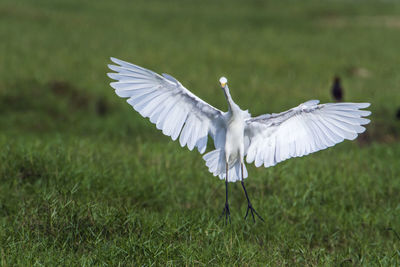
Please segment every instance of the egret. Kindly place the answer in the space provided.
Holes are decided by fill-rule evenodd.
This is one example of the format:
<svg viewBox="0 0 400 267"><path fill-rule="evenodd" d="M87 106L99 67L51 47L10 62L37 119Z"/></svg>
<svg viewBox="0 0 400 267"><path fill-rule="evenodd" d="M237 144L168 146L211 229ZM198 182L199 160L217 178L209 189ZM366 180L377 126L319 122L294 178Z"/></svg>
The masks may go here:
<svg viewBox="0 0 400 267"><path fill-rule="evenodd" d="M190 151L196 147L202 155L206 150L209 135L213 139L214 149L203 156L206 165L211 173L225 181L226 199L221 216L225 215L225 220L230 220L230 213L228 201L228 182L240 181L248 203L245 220L250 212L254 222L255 216L264 221L253 207L244 184L244 180L248 175L244 160L248 163L254 162L256 167L262 166L269 167L292 157L300 157L332 146L346 139L354 140L358 134L365 131L364 125L370 122L365 116L369 116L371 112L363 109L368 107L370 103L333 103L319 104L319 100L311 100L281 113L265 114L253 118L247 110L242 110L232 99L226 77L221 77L219 81L228 104L228 111L224 112L203 101L192 93L173 77L167 74L160 75L150 70L115 58L111 58L112 64L107 65L113 72L107 74L110 78L117 81L109 83L118 96L125 98L132 107L144 117L148 117L153 124L166 135L174 140L178 139L182 147L187 146Z"/></svg>

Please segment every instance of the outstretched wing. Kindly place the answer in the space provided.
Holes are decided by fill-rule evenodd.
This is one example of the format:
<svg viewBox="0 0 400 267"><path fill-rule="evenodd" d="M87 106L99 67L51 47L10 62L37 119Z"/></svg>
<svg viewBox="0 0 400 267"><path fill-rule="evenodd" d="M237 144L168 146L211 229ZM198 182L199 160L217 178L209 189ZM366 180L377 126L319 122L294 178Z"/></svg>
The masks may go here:
<svg viewBox="0 0 400 267"><path fill-rule="evenodd" d="M202 100L183 87L179 81L167 74L160 75L152 71L118 59L112 58L110 59L118 65L108 65L108 67L116 73L108 73L109 77L118 81L110 83L118 96L128 98L127 102L144 117L148 117L152 123L166 135L176 140L180 134L179 140L182 147L186 145L191 150L196 146L201 154L206 150L208 135L209 133L213 139L216 135L217 130L221 127L223 113Z"/></svg>
<svg viewBox="0 0 400 267"><path fill-rule="evenodd" d="M356 138L358 134L364 132L365 128L361 126L369 123L371 121L362 117L371 115L371 111L361 110L360 109L369 107L370 103L336 103L318 104L319 100L311 100L296 107L284 112L277 114L267 114L246 120L245 133L245 138L248 142L246 162L250 163L254 161L257 168L263 164L267 168L292 157L299 157L330 147L347 139L352 140Z"/></svg>

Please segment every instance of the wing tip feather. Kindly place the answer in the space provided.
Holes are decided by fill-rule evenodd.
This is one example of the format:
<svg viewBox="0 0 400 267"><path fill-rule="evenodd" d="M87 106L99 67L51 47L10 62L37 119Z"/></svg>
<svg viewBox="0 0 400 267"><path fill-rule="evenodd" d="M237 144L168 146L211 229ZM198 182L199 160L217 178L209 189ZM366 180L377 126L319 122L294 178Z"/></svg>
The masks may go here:
<svg viewBox="0 0 400 267"><path fill-rule="evenodd" d="M110 57L110 60L115 63L117 64L121 64L120 63L118 63L122 61L114 57Z"/></svg>
<svg viewBox="0 0 400 267"><path fill-rule="evenodd" d="M371 106L371 103L367 102L363 102L365 103L360 103L361 108L367 108Z"/></svg>
<svg viewBox="0 0 400 267"><path fill-rule="evenodd" d="M117 80L112 76L116 73L113 73L109 72L108 74L107 72L107 75L110 79Z"/></svg>

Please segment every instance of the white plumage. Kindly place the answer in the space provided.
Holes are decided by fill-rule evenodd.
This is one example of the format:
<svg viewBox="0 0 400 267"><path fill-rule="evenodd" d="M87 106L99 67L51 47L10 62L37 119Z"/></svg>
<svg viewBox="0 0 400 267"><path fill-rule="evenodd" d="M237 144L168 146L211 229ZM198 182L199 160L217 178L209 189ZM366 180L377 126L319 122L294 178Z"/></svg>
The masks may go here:
<svg viewBox="0 0 400 267"><path fill-rule="evenodd" d="M225 179L226 189L226 202L221 216L225 214L227 220L230 215L228 200L228 182L241 181L248 204L245 219L250 211L254 221L256 216L263 220L252 206L243 181L248 175L244 162L245 156L247 163L255 162L256 167L262 166L269 167L292 157L300 157L332 146L346 139L352 140L356 138L358 134L365 131L364 125L371 121L362 117L370 115L370 111L360 110L368 107L370 103L337 103L319 104L319 100L311 100L287 111L277 114L267 114L252 118L247 110L243 110L232 100L225 76L220 78L220 83L228 103L228 112L223 112L215 108L194 95L173 77L167 74L160 75L146 69L118 59L110 58L116 65L108 65L116 73L108 73L109 77L118 81L110 83L118 96L128 98L127 102L144 117L148 117L152 123L166 135L175 140L179 137L179 141L182 147L187 146L191 151L195 146L201 154L206 151L208 136L213 139L215 149L202 156L210 172L221 179Z"/></svg>
<svg viewBox="0 0 400 267"><path fill-rule="evenodd" d="M370 103L337 103L319 104L319 100L311 100L287 111L276 114L267 114L252 118L249 113L240 109L232 100L225 76L220 79L221 86L227 99L229 108L228 112L223 112L205 102L193 94L174 78L167 74L160 75L154 72L130 63L114 58L110 58L116 65L108 65L116 73L108 73L109 77L118 81L110 83L118 96L128 98L127 102L144 117L148 117L152 123L166 135L175 140L179 137L179 141L182 147L187 146L191 151L195 146L201 154L206 151L208 136L213 139L215 149L208 153L203 157L210 172L222 179L226 178L226 162L229 166L228 181L234 182L242 179L240 166L245 156L248 164L254 162L256 167L262 166L269 167L292 157L300 157L332 146L346 139L353 140L366 129L362 126L370 122L364 118L372 113L361 109L368 107ZM243 163L243 178L247 178L247 171Z"/></svg>
<svg viewBox="0 0 400 267"><path fill-rule="evenodd" d="M350 140L354 140L358 134L364 132L365 128L361 125L369 124L369 120L361 117L370 115L370 111L361 110L359 109L369 107L369 103L338 103L318 104L319 100L311 100L287 111L278 114L264 115L246 120L245 136L250 139L250 145L247 150L247 154L246 159L247 163L255 162L256 167L263 165L267 167L273 166L277 163L292 157L300 157L326 148L334 145L346 139Z"/></svg>

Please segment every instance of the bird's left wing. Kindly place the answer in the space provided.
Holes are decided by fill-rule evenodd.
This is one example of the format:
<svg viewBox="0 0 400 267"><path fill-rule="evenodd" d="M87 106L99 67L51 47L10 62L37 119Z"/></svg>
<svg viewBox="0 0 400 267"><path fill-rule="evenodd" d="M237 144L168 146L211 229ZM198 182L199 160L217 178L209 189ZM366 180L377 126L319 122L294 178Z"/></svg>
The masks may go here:
<svg viewBox="0 0 400 267"><path fill-rule="evenodd" d="M127 102L144 117L148 117L152 123L166 135L176 140L180 134L179 140L182 147L186 145L191 150L196 146L201 154L206 150L208 135L209 133L214 140L218 130L223 122L223 113L202 100L183 87L179 81L167 74L160 75L152 71L124 61L113 58L110 59L117 65L107 65L116 73L108 73L109 77L117 81L109 84L114 88L117 96L129 98Z"/></svg>
<svg viewBox="0 0 400 267"><path fill-rule="evenodd" d="M346 139L351 140L355 139L359 133L365 132L365 128L361 126L369 123L371 121L362 117L371 115L371 111L361 110L360 109L369 107L370 103L336 103L318 104L319 100L310 100L296 107L284 112L277 114L267 114L252 118L246 119L245 132L245 139L247 142L247 153L246 160L249 164L254 161L257 168L263 164L266 167L272 166L291 157L300 157L332 146Z"/></svg>

